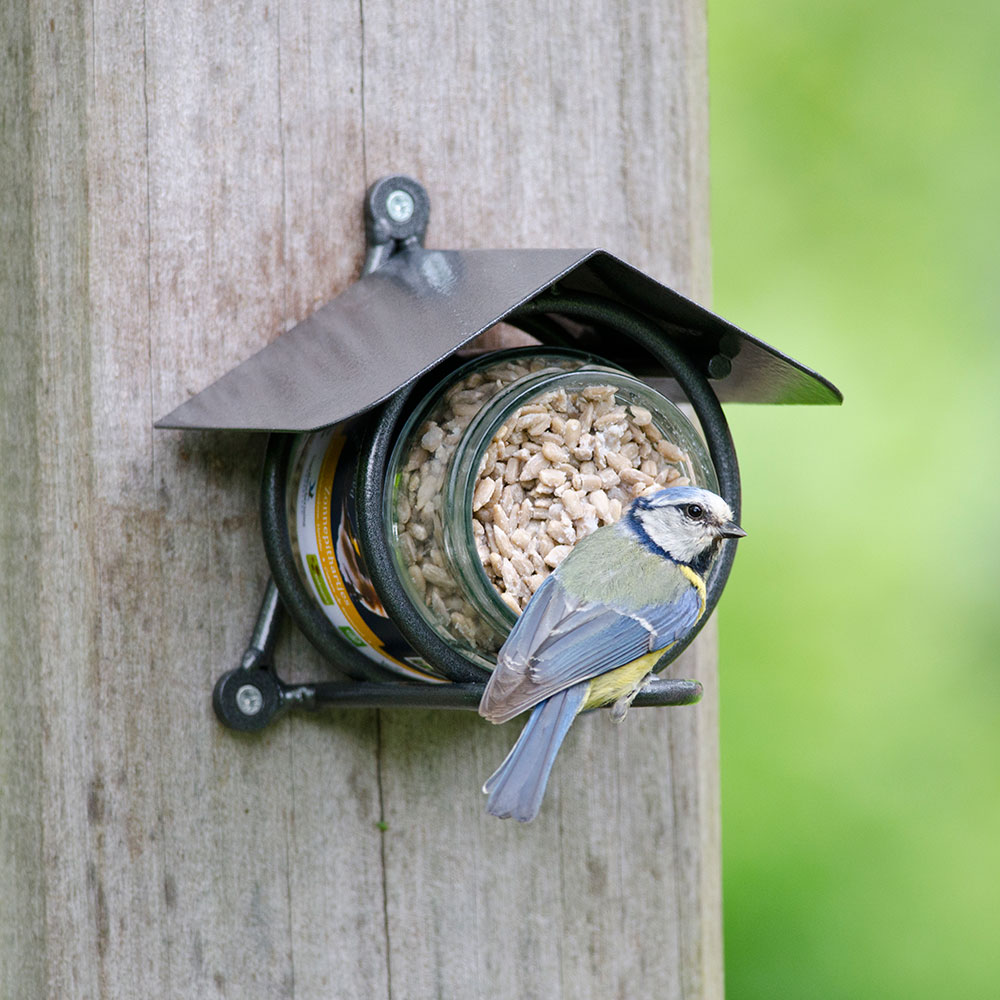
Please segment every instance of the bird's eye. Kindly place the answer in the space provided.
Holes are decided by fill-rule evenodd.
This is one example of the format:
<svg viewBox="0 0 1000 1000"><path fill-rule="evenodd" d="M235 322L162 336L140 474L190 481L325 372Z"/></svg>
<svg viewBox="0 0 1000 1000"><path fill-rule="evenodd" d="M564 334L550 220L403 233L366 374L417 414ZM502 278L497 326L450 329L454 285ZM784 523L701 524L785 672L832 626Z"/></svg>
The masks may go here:
<svg viewBox="0 0 1000 1000"><path fill-rule="evenodd" d="M693 520L698 520L702 518L704 514L704 510L702 506L696 503L694 504L689 504L686 508L686 515Z"/></svg>

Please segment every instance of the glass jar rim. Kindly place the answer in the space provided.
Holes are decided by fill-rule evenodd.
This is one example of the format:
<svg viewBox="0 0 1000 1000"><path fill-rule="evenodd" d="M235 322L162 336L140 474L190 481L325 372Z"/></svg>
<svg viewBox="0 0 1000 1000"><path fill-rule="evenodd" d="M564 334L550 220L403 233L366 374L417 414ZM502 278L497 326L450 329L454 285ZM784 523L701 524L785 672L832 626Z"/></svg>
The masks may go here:
<svg viewBox="0 0 1000 1000"><path fill-rule="evenodd" d="M673 438L679 430L685 439L681 443L693 468L706 473L704 487L718 491L717 474L706 447L692 423L674 403L640 379L610 363L589 364L570 370L549 368L530 373L510 383L489 400L466 427L455 449L455 456L475 450L461 469L453 461L445 487L445 508L454 511L461 519L457 540L450 531L445 533L446 555L449 562L461 571L477 609L499 635L507 634L517 617L490 581L477 553L473 528L473 496L485 453L503 424L512 414L541 394L572 386L572 390L611 384L617 396L622 391L631 393L650 406L651 414L660 431L666 423Z"/></svg>

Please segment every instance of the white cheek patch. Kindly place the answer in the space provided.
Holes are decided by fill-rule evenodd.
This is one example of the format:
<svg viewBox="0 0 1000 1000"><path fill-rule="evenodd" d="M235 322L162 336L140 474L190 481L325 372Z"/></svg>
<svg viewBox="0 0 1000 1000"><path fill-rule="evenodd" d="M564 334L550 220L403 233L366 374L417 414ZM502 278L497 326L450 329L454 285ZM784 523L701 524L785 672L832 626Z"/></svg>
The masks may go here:
<svg viewBox="0 0 1000 1000"><path fill-rule="evenodd" d="M693 541L685 530L684 519L675 508L658 511L654 516L647 516L642 519L642 525L653 543L679 561L688 561L692 557L687 554Z"/></svg>
<svg viewBox="0 0 1000 1000"><path fill-rule="evenodd" d="M661 549L669 553L675 561L687 563L692 562L712 541L714 536L706 530L704 525L692 523L675 508L666 508L641 518L642 526L651 541Z"/></svg>

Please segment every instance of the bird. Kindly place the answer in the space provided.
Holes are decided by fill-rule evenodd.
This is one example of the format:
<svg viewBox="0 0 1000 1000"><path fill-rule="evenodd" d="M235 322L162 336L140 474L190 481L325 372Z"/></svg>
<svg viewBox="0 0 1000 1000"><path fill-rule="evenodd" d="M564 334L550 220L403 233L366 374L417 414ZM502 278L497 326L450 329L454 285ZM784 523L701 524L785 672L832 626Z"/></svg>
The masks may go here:
<svg viewBox="0 0 1000 1000"><path fill-rule="evenodd" d="M632 500L616 523L604 526L580 540L533 594L497 654L497 664L486 683L478 714L497 725L531 709L529 719L506 759L483 786L488 814L527 823L538 814L556 755L575 717L583 711L612 704L612 719L620 722L664 651L682 639L705 613L707 572L725 540L746 536L725 499L702 487L670 487Z"/></svg>

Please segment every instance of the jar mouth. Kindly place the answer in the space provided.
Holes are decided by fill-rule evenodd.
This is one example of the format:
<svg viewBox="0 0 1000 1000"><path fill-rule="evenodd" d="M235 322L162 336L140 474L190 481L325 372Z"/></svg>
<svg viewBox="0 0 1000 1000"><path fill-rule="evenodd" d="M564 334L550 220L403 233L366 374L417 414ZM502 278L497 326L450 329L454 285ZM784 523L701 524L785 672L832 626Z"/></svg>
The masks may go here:
<svg viewBox="0 0 1000 1000"><path fill-rule="evenodd" d="M461 518L461 528L447 555L463 575L476 608L502 641L518 618L515 612L504 602L477 555L473 525L473 498L487 450L502 427L514 413L540 396L561 390L580 391L590 387L612 386L617 404L637 405L649 410L652 421L663 436L683 450L685 460L679 463L685 476L694 484L715 492L719 489L718 479L704 442L692 424L676 405L636 377L606 362L602 364L588 364L570 371L550 368L528 375L510 384L495 395L471 421L457 446L456 455L469 449L469 461L452 464L445 494L445 508Z"/></svg>

